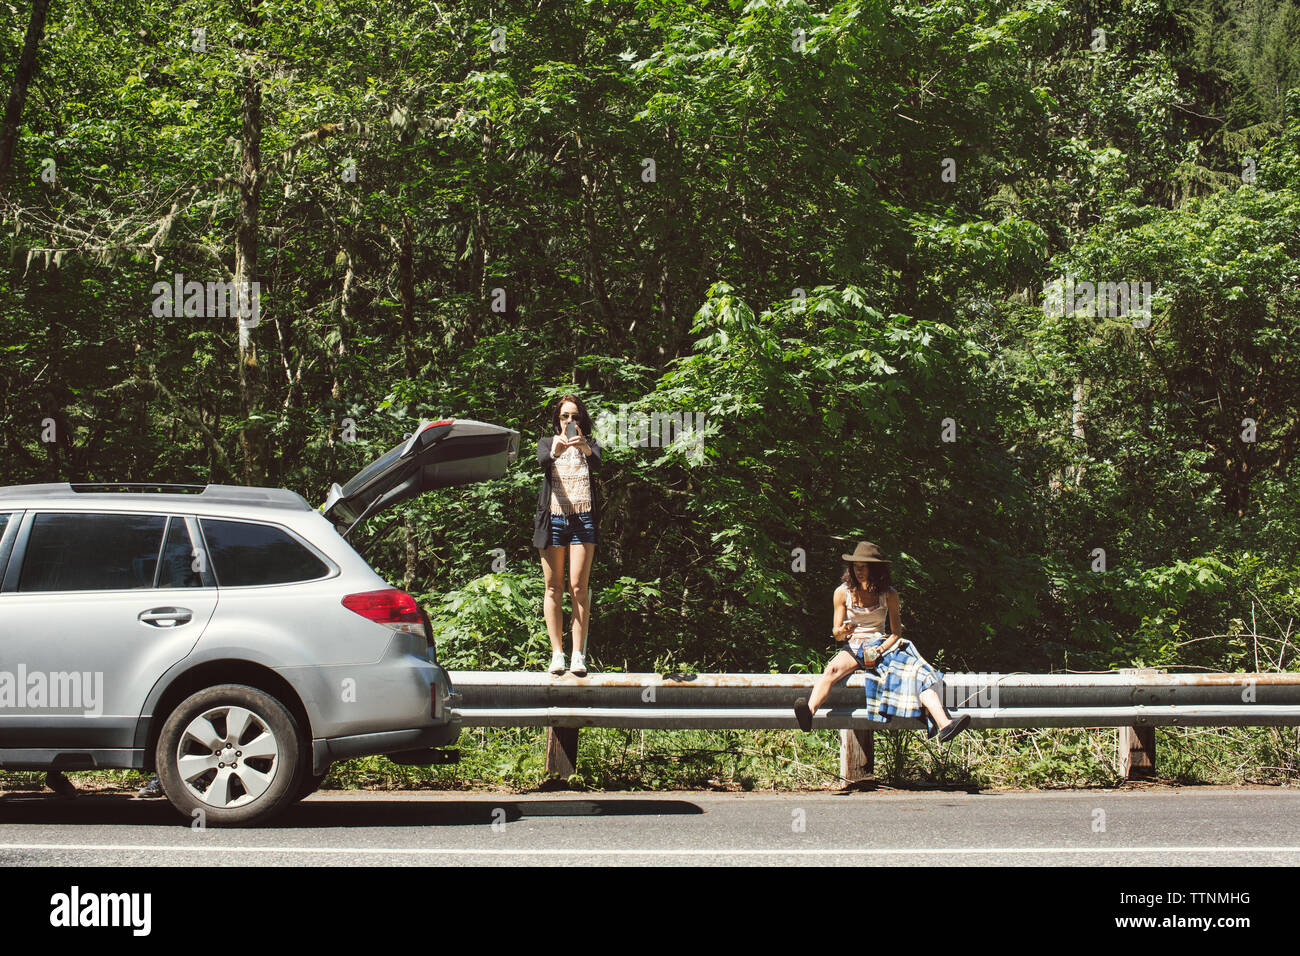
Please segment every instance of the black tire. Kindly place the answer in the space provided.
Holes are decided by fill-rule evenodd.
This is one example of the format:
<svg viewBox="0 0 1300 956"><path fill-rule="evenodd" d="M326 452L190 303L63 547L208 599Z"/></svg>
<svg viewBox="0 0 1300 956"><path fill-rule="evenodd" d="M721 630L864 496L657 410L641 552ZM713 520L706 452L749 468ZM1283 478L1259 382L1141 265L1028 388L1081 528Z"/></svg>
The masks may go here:
<svg viewBox="0 0 1300 956"><path fill-rule="evenodd" d="M317 791L327 775L332 764L326 766L325 771L319 775L312 774L309 763L303 770L299 784L294 797L294 801L300 801Z"/></svg>
<svg viewBox="0 0 1300 956"><path fill-rule="evenodd" d="M265 822L292 803L300 786L300 769L304 766L307 742L289 711L272 695L248 685L228 684L211 687L193 694L174 709L162 726L155 752L156 767L169 801L188 820L202 819L204 826L254 826ZM185 780L179 762L183 757L190 762ZM244 758L244 747L259 753ZM242 726L242 732L235 736L234 720Z"/></svg>

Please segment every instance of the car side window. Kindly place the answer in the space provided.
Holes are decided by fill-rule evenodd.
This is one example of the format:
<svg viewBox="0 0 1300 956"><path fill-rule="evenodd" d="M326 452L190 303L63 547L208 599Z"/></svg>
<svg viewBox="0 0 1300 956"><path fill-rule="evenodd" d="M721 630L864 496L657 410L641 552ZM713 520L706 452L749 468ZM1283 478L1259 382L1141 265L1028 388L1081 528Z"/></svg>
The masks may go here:
<svg viewBox="0 0 1300 956"><path fill-rule="evenodd" d="M317 579L328 575L330 568L302 544L281 528L256 523L205 518L200 519L211 562L219 587L279 584Z"/></svg>
<svg viewBox="0 0 1300 956"><path fill-rule="evenodd" d="M200 560L193 546L185 520L180 517L172 517L169 522L159 567L156 588L203 587Z"/></svg>
<svg viewBox="0 0 1300 956"><path fill-rule="evenodd" d="M18 587L19 591L123 590L153 587L166 522L166 516L130 514L48 513L35 515L26 545Z"/></svg>
<svg viewBox="0 0 1300 956"><path fill-rule="evenodd" d="M10 519L10 513L0 513L0 537L2 537L5 529Z"/></svg>

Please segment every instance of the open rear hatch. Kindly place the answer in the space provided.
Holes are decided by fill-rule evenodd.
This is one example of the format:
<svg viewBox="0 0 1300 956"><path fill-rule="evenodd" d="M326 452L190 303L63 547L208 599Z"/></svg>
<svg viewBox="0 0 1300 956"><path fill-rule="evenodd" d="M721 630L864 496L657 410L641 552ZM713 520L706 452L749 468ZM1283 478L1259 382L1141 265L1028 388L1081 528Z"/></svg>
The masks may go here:
<svg viewBox="0 0 1300 956"><path fill-rule="evenodd" d="M341 487L334 483L321 511L337 526L345 537L363 521L396 504L433 489L479 482L502 477L518 452L520 433L511 429L473 420L443 419L438 421L422 422L409 439L372 463Z"/></svg>

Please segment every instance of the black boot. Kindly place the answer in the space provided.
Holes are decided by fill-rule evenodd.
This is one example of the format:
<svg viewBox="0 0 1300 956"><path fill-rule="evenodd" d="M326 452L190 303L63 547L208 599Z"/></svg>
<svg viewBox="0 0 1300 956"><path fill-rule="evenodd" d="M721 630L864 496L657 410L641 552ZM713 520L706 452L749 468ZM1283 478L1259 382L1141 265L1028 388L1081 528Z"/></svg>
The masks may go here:
<svg viewBox="0 0 1300 956"><path fill-rule="evenodd" d="M939 739L942 744L952 739L964 730L970 722L970 715L963 715L957 718L940 732Z"/></svg>
<svg viewBox="0 0 1300 956"><path fill-rule="evenodd" d="M795 716L802 731L810 732L812 728L813 715L809 707L806 699L800 698L795 703L794 708Z"/></svg>

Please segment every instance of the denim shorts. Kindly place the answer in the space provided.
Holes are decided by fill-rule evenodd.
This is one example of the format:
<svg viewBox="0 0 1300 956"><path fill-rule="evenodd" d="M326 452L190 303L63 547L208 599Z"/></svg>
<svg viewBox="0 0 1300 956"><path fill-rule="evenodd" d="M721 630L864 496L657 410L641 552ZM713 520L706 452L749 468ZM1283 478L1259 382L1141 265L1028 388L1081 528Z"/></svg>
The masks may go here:
<svg viewBox="0 0 1300 956"><path fill-rule="evenodd" d="M592 513L589 511L569 514L551 514L548 546L553 547L557 546L566 547L571 543L596 544L597 535Z"/></svg>

